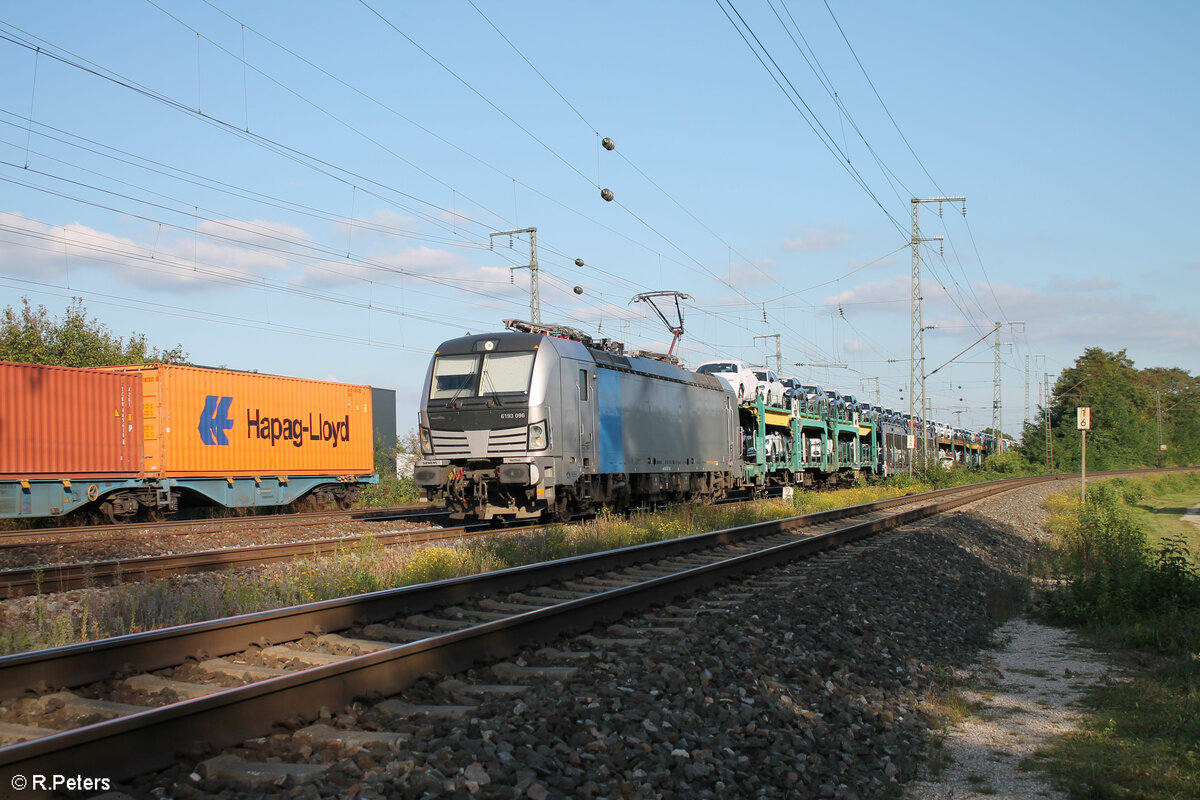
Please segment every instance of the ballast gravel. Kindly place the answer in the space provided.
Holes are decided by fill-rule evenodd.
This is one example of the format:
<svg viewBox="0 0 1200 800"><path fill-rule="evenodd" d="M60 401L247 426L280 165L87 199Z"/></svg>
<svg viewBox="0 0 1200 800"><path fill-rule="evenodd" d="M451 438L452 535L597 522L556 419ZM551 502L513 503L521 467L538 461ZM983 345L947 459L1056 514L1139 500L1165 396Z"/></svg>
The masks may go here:
<svg viewBox="0 0 1200 800"><path fill-rule="evenodd" d="M529 651L511 659L512 663L577 667L570 676L531 682L527 692L483 694L478 707L459 716L410 716L388 713L400 704L376 698L292 720L275 734L217 754L198 747L175 768L135 780L122 790L135 797L408 798L869 798L893 796L916 775L933 735L926 705L942 673L971 663L993 628L999 611L1012 608L1025 591L1022 576L1042 537L1043 499L1061 484L1021 489L897 531L860 546L772 571L595 632L590 639L558 641L554 647L577 653L575 659ZM484 665L449 683L431 674L399 698L406 704L459 703L461 684L506 684ZM319 766L250 785L225 766L237 761ZM394 739L340 741L325 729L403 733Z"/></svg>

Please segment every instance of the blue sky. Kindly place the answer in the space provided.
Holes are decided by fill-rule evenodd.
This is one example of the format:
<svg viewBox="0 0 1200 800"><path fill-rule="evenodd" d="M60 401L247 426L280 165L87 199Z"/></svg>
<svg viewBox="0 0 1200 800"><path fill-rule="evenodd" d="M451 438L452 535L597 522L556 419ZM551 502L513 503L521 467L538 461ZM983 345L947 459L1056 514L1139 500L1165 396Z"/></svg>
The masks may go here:
<svg viewBox="0 0 1200 800"><path fill-rule="evenodd" d="M59 314L73 296L116 333L143 332L159 347L183 346L193 362L395 388L402 431L413 425L426 363L440 341L529 316L527 255L528 239L489 238L491 231L537 226L543 317L651 349L666 349L667 331L633 294L660 289L687 292L682 355L691 366L716 356L765 363L780 333L786 372L874 400L906 410L909 396L910 197L967 196L965 218L958 204L922 206L923 249L927 371L950 359L1004 319L1026 323L1002 336L1004 427L1012 432L1024 414L1026 355L1035 379L1070 365L1086 346L1126 350L1138 367L1173 366L1200 372L1196 303L1200 291L1199 158L1200 4L1087 2L976 4L756 0L585 4L449 0L443 3L113 2L0 3L0 306L31 299ZM934 417L977 429L991 424L993 338L989 337L927 381Z"/></svg>

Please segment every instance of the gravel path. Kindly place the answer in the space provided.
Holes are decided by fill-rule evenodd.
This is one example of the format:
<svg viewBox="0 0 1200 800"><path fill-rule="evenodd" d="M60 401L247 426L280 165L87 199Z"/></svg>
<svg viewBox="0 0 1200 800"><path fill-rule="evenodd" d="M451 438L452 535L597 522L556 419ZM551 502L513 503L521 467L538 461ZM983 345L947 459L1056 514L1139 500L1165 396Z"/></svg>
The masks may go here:
<svg viewBox="0 0 1200 800"><path fill-rule="evenodd" d="M983 705L981 710L949 732L943 748L948 765L938 776L915 782L906 788L905 796L914 800L1024 800L1028 798L1065 799L1066 795L1053 789L1039 774L1020 769L1022 763L1053 737L1067 734L1078 728L1079 713L1074 709L1084 690L1110 672L1111 667L1098 653L1083 645L1069 632L1016 618L1000 628L996 634L1006 646L988 654L969 670L968 680L977 687L964 692L966 701Z"/></svg>
<svg viewBox="0 0 1200 800"><path fill-rule="evenodd" d="M1189 509L1180 519L1195 526L1200 530L1200 505Z"/></svg>

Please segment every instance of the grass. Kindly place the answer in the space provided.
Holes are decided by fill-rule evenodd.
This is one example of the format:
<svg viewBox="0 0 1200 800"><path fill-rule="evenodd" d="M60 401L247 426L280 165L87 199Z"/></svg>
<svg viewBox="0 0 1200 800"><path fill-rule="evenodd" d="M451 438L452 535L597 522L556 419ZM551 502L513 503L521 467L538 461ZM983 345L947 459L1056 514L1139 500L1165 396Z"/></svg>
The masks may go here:
<svg viewBox="0 0 1200 800"><path fill-rule="evenodd" d="M1171 539L1181 539L1192 553L1200 555L1200 527L1181 519L1188 509L1200 505L1200 482L1193 473L1167 475L1135 481L1123 478L1112 481L1122 488L1127 503L1141 522L1146 525L1151 543L1160 544Z"/></svg>
<svg viewBox="0 0 1200 800"><path fill-rule="evenodd" d="M1104 646L1116 649L1132 678L1106 680L1085 693L1086 714L1080 730L1055 741L1024 766L1042 771L1074 800L1112 799L1171 800L1200 797L1200 574L1195 557L1197 539L1192 531L1180 531L1175 525L1182 509L1194 504L1200 489L1200 476L1185 474L1141 479L1117 479L1089 489L1089 505L1082 508L1074 495L1052 497L1049 503L1057 544L1048 562L1059 582L1041 609L1046 619L1078 628Z"/></svg>
<svg viewBox="0 0 1200 800"><path fill-rule="evenodd" d="M22 652L390 588L456 577L649 542L889 498L912 491L912 487L874 485L820 493L798 492L791 504L776 499L738 506L679 506L664 511L623 516L605 512L578 525L550 525L531 532L493 535L464 540L452 546L430 546L415 550L382 547L370 536L332 556L309 558L252 571L231 571L194 581L163 580L121 584L111 589L85 591L81 603L68 602L60 595L36 593L35 597L8 602L0 610L0 654Z"/></svg>

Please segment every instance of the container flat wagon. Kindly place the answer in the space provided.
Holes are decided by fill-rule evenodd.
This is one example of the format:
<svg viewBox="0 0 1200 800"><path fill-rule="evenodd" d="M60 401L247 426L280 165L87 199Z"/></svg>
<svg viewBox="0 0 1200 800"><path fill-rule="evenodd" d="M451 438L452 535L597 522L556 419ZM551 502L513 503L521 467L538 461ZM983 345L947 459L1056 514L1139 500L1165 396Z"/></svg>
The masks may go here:
<svg viewBox="0 0 1200 800"><path fill-rule="evenodd" d="M212 504L234 508L333 502L346 506L356 498L361 484L375 482L373 458L373 408L372 387L175 365L122 366L87 369L0 364L0 385L21 403L4 403L0 415L0 517L60 516L90 505L110 519L128 519L141 512L175 512L181 504ZM10 441L6 432L21 427L29 433Z"/></svg>

